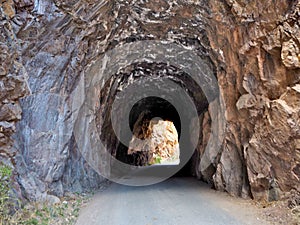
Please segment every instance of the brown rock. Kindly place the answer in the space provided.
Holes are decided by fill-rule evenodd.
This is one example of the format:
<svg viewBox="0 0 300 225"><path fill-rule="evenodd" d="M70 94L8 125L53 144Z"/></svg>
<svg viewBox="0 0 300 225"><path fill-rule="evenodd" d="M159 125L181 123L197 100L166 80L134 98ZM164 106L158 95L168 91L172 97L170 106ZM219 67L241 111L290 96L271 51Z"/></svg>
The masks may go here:
<svg viewBox="0 0 300 225"><path fill-rule="evenodd" d="M21 118L21 109L18 103L14 104L9 103L11 104L4 104L0 109L0 121L5 121L20 120Z"/></svg>
<svg viewBox="0 0 300 225"><path fill-rule="evenodd" d="M15 16L15 12L14 1L12 0L5 0L0 3L2 3L2 7L5 15L6 15L10 18L13 18Z"/></svg>
<svg viewBox="0 0 300 225"><path fill-rule="evenodd" d="M296 68L300 68L300 52L299 47L293 39L291 39L288 41L283 43L282 46L281 55L282 61L287 68L291 68L292 69Z"/></svg>
<svg viewBox="0 0 300 225"><path fill-rule="evenodd" d="M175 127L172 121L164 121L160 119L153 119L149 122L142 122L142 127L140 128L135 124L134 135L129 144L128 150L128 154L132 154L141 152L145 152L148 156L148 161L144 164L153 164L160 163L173 162L177 164L179 163L179 150L178 135ZM140 124L139 120L136 124Z"/></svg>

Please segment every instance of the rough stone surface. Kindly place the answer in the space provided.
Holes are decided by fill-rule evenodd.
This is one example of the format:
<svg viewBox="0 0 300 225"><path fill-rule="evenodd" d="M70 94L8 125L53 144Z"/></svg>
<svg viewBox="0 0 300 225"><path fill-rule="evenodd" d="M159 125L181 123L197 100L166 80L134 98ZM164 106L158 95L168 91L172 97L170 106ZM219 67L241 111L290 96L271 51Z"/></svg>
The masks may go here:
<svg viewBox="0 0 300 225"><path fill-rule="evenodd" d="M106 114L116 93L139 76L161 71L156 77L171 77L188 90L197 104L202 129L193 166L194 172L199 178L211 183L219 190L224 190L234 195L258 199L275 200L291 190L300 191L300 107L299 28L300 1L279 0L275 1L215 0L193 1L132 1L38 0L8 0L0 2L0 146L1 158L13 160L19 177L17 180L28 199L53 199L52 195L63 195L66 190L80 191L97 187L103 179L87 163L82 157L74 137L74 125L78 113L71 110L76 105L84 101L83 95L74 96L82 78L88 80L87 73L89 67L96 59L101 60L105 52L123 44L143 40L156 40L172 42L191 50L205 60L219 81L220 98L208 104L203 99L203 93L194 89L192 84L186 79L168 65L153 66L146 63L138 65L124 65L125 73L130 75L120 79L120 70L106 85L100 96L100 102L93 102L100 113L98 124L101 135L113 156L117 156L118 142L111 134L111 129ZM220 146L209 141L212 137L220 139ZM17 131L14 148L11 136ZM19 99L29 94L29 88L32 94L19 103ZM21 110L23 114L20 124L15 124L21 117ZM224 129L225 133L217 133ZM173 72L178 74L172 77Z"/></svg>
<svg viewBox="0 0 300 225"><path fill-rule="evenodd" d="M128 154L138 154L145 155L146 159L141 161L138 165L142 165L172 163L178 164L179 162L180 154L179 149L178 134L173 122L169 121L165 121L160 119L153 119L149 121L143 121L141 117L137 121L134 127L133 132L134 135L129 143L128 150Z"/></svg>
<svg viewBox="0 0 300 225"><path fill-rule="evenodd" d="M223 148L214 179L215 184L218 189L223 189L233 194L245 196L248 189L248 181L250 188L247 195L251 195L256 199L274 200L280 198L282 192L287 192L293 189L299 190L300 186L298 170L299 158L299 150L297 146L299 135L299 93L297 92L300 79L299 66L299 15L300 5L298 1L292 3L288 1L278 1L274 4L270 1L254 1L250 3L245 1L226 1L222 3L215 1L211 1L212 25L208 31L209 40L214 51L219 53L218 79L225 104L225 114L227 125Z"/></svg>
<svg viewBox="0 0 300 225"><path fill-rule="evenodd" d="M21 108L18 100L28 94L29 94L29 88L26 81L27 77L27 72L23 65L22 66L21 54L18 41L13 30L11 19L15 13L12 0L7 2L3 2L0 8L0 159L10 159L17 153L12 149L13 141L12 136L16 129L16 122L21 119Z"/></svg>

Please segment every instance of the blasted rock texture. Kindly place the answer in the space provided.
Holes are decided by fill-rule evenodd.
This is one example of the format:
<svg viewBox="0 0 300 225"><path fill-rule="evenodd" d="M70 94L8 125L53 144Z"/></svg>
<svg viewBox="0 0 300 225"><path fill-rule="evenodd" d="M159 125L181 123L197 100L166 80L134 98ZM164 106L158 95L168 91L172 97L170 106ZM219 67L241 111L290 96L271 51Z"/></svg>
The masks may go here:
<svg viewBox="0 0 300 225"><path fill-rule="evenodd" d="M18 40L15 35L10 18L16 14L14 8L6 2L0 9L0 158L3 159L11 158L15 155L15 151L12 149L13 141L12 136L16 130L16 122L20 120L22 111L19 103L19 99L29 94L29 88L27 84L27 74L26 70L22 64L20 48Z"/></svg>
<svg viewBox="0 0 300 225"><path fill-rule="evenodd" d="M270 200L278 199L293 189L300 191L300 115L299 100L300 96L299 39L299 17L300 5L299 1L280 0L276 1L216 0L192 1L132 1L38 0L5 0L0 2L1 31L0 42L1 53L0 78L0 147L1 157L15 161L15 166L18 173L18 182L27 198L35 200L44 198L56 201L51 195L61 196L67 191L80 191L97 187L104 179L94 171L82 157L74 136L74 124L79 113L72 111L75 91L83 77L93 75L86 73L90 65L110 50L123 44L144 40L168 41L192 50L205 61L217 79L221 96L207 105L199 93L191 90L199 107L199 118L202 128L197 151L194 155L193 171L197 177L211 183L218 189L239 196ZM106 93L102 100L94 103L96 107L109 108L119 85L133 80L118 80L117 75L114 80L103 93ZM107 132L101 133L114 156L118 143L110 136L110 129L100 117L99 129ZM12 136L15 131L15 122L21 119L14 139L15 143L13 148ZM210 137L220 138L221 146L209 142ZM19 98L29 95L18 104ZM84 98L83 94L78 96L79 102ZM145 65L143 69L147 71L150 67ZM218 130L226 130L221 134ZM134 74L135 68L129 73Z"/></svg>
<svg viewBox="0 0 300 225"><path fill-rule="evenodd" d="M251 194L256 199L274 200L282 196L282 192L287 192L292 189L300 190L299 163L299 83L300 79L299 60L299 21L300 5L298 1L291 2L287 1L266 1L262 2L258 1L225 1L222 5L216 1L211 1L212 22L208 34L212 48L219 53L218 80L225 104L226 111L227 131L223 150L214 177L214 181L217 187L239 195L243 194L247 189L247 185L240 185L248 180ZM232 185L232 181L239 181L239 185Z"/></svg>
<svg viewBox="0 0 300 225"><path fill-rule="evenodd" d="M68 191L79 192L99 187L103 179L89 167L78 151L72 133L72 118L66 119L69 115L67 103L61 95L65 91L62 87L61 72L70 61L69 56L76 46L70 47L69 44L58 46L59 41L49 38L56 43L50 43L40 49L40 44L44 45L44 37L39 40L38 36L45 31L43 26L56 16L56 8L52 2L37 2L35 6L33 1L1 1L0 7L1 19L1 69L1 108L0 112L1 134L1 156L14 165L17 176L15 178L17 190L19 195L33 201L40 200L54 203L60 200L56 196L61 196ZM49 13L49 17L43 17L44 13ZM63 53L64 48L69 48L67 52ZM26 96L20 103L19 99ZM14 124L22 118L19 124ZM39 49L35 53L34 48ZM52 56L58 54L57 58ZM41 16L41 20L37 19Z"/></svg>

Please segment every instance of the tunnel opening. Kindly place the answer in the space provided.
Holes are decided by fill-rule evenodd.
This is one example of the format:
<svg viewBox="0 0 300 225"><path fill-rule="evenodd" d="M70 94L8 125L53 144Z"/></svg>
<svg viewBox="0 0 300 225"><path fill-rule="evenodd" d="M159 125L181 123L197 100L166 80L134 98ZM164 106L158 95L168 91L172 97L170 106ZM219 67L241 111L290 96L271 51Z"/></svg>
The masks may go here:
<svg viewBox="0 0 300 225"><path fill-rule="evenodd" d="M156 146L157 150L154 154L158 156L159 162L152 157L153 153L145 151L139 151L132 154L128 154L129 148L122 144L118 146L116 158L121 161L128 164L141 166L144 165L152 164L153 160L159 163L163 154L163 150L168 153L170 158L176 153L172 151L176 149L174 145L180 139L181 125L180 117L175 107L171 103L164 99L158 97L153 96L144 98L134 104L134 105L130 111L129 118L129 123L130 129L133 135L131 143L135 141L135 137L143 140L146 138L144 133L149 133L148 136L153 132L153 126L158 127L158 129L164 129L161 127L166 124L169 129L167 132L163 131L159 131L160 138L160 142L165 142L163 143L157 143L161 146ZM180 152L178 161L180 161ZM166 137L160 137L164 135ZM130 142L129 145L130 148Z"/></svg>
<svg viewBox="0 0 300 225"><path fill-rule="evenodd" d="M131 165L140 166L137 163L136 156L128 154L128 147L131 139L135 124L140 116L143 115L143 121L148 121L154 118L161 118L162 120L171 121L174 125L178 134L180 153L180 169L173 176L195 176L196 165L199 158L199 152L191 147L191 140L194 136L193 129L194 120L188 119L190 113L184 102L178 96L176 90L168 89L163 87L165 81L162 79L167 79L177 84L176 85L185 90L192 99L196 108L198 116L207 110L209 104L201 88L190 76L181 70L173 66L162 63L148 63L144 62L128 66L113 76L106 83L102 89L100 97L99 112L97 115L99 123L101 138L114 158L121 162ZM168 100L154 96L141 97L130 109L128 116L123 116L128 99L123 99L123 107L118 107L118 114L120 118L118 122L120 129L116 131L112 127L112 121L111 112L113 108L112 104L116 98L122 99L122 97L116 97L118 94L123 93L126 88L135 90L135 83L138 87L140 77L149 80L154 80L158 84L154 84L163 91L163 96L172 95L174 99L180 102L181 106L182 115L180 116L175 106ZM123 130L121 123L129 123L130 132ZM117 132L126 136L125 141L118 138ZM135 91L130 96L135 97ZM182 124L182 119L187 122ZM196 117L195 121L200 118Z"/></svg>

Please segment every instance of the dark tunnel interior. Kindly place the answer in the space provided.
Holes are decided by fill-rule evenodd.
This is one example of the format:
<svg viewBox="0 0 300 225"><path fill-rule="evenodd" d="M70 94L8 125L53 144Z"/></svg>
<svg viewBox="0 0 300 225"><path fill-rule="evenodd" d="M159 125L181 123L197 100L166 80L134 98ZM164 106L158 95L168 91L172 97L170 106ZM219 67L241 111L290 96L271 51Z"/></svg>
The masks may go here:
<svg viewBox="0 0 300 225"><path fill-rule="evenodd" d="M170 65L162 64L141 63L141 64L132 65L128 68L108 80L102 90L100 101L100 105L108 104L108 107L103 107L97 115L99 121L103 121L99 127L101 135L100 138L107 144L107 148L111 151L111 155L119 161L129 165L140 166L136 163L135 156L128 154L128 148L136 122L141 118L149 121L154 118L159 118L173 122L178 134L180 153L180 170L173 176L195 176L196 163L199 157L192 147L191 140L194 134L190 129L193 127L192 114L186 102L178 93L176 89L167 89L163 87L164 83L163 79L168 79L183 89L192 100L196 108L196 114L198 116L207 110L209 104L201 88L189 75ZM135 84L139 85L138 79L142 77L147 80L157 80L159 89L163 93L162 98L154 96L138 97L132 108L129 107L126 99L122 99L123 103L118 109L118 114L121 118L118 122L122 134L122 124L126 122L129 127L131 134L126 133L127 137L123 144L114 132L113 132L111 118L112 103L115 99L118 93L123 93L125 88L135 90ZM179 111L167 100L163 96L171 96L172 101L179 103ZM130 110L127 119L124 115L125 108ZM164 169L164 164L160 166ZM134 96L136 92L132 92ZM114 168L114 163L111 167ZM201 123L199 128L201 130Z"/></svg>
<svg viewBox="0 0 300 225"><path fill-rule="evenodd" d="M178 134L178 138L180 141L181 126L181 122L180 117L175 107L171 103L164 99L157 97L148 97L143 99L142 99L135 104L132 108L130 112L129 119L129 123L131 131L133 132L133 128L139 117L142 113L143 120L150 120L154 118L159 118L173 122ZM120 161L128 164L135 165L135 160L133 155L128 155L127 153L128 147L121 143L118 146L116 158ZM173 176L192 176L193 174L192 170L193 158L192 158Z"/></svg>

